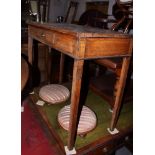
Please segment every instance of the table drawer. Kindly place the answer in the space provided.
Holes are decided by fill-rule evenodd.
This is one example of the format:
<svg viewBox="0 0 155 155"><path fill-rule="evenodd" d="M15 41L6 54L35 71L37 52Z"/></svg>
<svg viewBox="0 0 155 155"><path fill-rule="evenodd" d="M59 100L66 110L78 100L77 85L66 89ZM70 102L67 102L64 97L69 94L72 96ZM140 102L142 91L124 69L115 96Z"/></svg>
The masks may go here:
<svg viewBox="0 0 155 155"><path fill-rule="evenodd" d="M130 38L125 38L127 39L121 38L112 38L108 37L110 38L87 38L86 43L87 44L85 54L86 57L96 57L111 56L126 55L128 55L126 54L131 55L131 51L132 51L130 47L131 47L132 41Z"/></svg>
<svg viewBox="0 0 155 155"><path fill-rule="evenodd" d="M57 33L59 32L55 33L54 42L54 48L58 49L63 52L66 53L66 52L72 54L73 54L75 49L76 49L77 41L75 37L70 35L62 34L64 33Z"/></svg>
<svg viewBox="0 0 155 155"><path fill-rule="evenodd" d="M44 29L42 29L35 27L30 26L29 29L29 34L35 38L36 39L43 43L47 44L48 45L53 45L53 35L54 35L52 31Z"/></svg>
<svg viewBox="0 0 155 155"><path fill-rule="evenodd" d="M64 53L73 54L74 52L74 48L75 50L77 45L77 41L76 37L75 37L71 35L66 35L65 33L61 33L54 31L53 31L46 29L42 29L37 27L29 26L29 32L30 36L31 36L35 39L36 39L41 42L50 46L51 46L56 49Z"/></svg>

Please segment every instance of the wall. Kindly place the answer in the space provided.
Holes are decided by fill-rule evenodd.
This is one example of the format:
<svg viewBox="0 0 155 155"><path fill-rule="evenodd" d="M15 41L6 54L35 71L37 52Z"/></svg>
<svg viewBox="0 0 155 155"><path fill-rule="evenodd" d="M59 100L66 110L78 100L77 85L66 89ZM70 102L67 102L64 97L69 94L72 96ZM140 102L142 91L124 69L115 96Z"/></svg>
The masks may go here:
<svg viewBox="0 0 155 155"><path fill-rule="evenodd" d="M99 1L108 1L108 0L79 0L79 8L78 6L77 14L75 20L78 20L83 12L86 10L86 2L90 2ZM109 2L110 4L110 1L116 1L114 0L109 0Z"/></svg>
<svg viewBox="0 0 155 155"><path fill-rule="evenodd" d="M70 0L50 0L49 18L49 22L56 22L57 15L58 16L63 16L63 18L66 14L67 10ZM75 20L77 20L78 22L80 15L81 17L81 15L86 9L86 2L101 1L108 1L108 0L74 0L76 1L80 2L79 3L76 18L75 16ZM112 14L112 7L115 2L115 0L109 0L109 6L108 13L108 14Z"/></svg>
<svg viewBox="0 0 155 155"><path fill-rule="evenodd" d="M56 18L59 16L63 16L64 18L65 13L66 8L67 10L67 4L68 0L50 0L50 4L49 15L49 22L56 22Z"/></svg>

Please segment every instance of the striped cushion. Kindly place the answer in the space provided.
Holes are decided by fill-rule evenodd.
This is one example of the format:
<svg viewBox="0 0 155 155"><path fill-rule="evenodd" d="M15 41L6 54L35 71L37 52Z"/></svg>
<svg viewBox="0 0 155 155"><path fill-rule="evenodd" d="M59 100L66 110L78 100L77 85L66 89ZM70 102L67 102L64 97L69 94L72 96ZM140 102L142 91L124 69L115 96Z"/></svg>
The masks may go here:
<svg viewBox="0 0 155 155"><path fill-rule="evenodd" d="M77 134L83 134L87 133L92 130L96 127L96 123L97 121L95 113L89 108L85 106L83 106L82 111L80 116L80 120L78 126ZM63 128L68 131L69 129L69 125L70 109L70 105L68 105L64 107L59 111L58 116L58 121L62 128Z"/></svg>
<svg viewBox="0 0 155 155"><path fill-rule="evenodd" d="M121 3L125 3L132 2L134 0L120 0Z"/></svg>
<svg viewBox="0 0 155 155"><path fill-rule="evenodd" d="M55 104L59 103L64 102L69 98L70 94L69 90L65 87L62 85L54 84L51 84L43 86L40 90L39 93L40 98L41 98L45 101L51 104Z"/></svg>

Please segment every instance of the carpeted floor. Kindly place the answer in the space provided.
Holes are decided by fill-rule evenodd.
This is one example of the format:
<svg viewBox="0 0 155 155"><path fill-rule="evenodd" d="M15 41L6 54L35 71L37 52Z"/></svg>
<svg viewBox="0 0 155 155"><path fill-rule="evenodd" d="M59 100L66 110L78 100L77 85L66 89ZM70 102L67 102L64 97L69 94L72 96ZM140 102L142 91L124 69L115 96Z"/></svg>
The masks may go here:
<svg viewBox="0 0 155 155"><path fill-rule="evenodd" d="M24 107L24 112L21 113L21 135L22 139L21 140L21 155L58 155L57 151L56 151L55 147L53 147L51 143L48 141L47 136L41 127L38 121L35 117L35 115L30 109L27 101L24 101L23 105Z"/></svg>

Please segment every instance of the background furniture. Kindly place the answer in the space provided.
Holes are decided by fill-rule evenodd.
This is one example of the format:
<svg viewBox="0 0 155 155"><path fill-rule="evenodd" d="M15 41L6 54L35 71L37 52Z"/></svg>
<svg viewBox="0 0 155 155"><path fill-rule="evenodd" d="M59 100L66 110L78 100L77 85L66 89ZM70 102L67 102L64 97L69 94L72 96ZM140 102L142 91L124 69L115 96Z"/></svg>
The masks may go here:
<svg viewBox="0 0 155 155"><path fill-rule="evenodd" d="M28 0L29 6L29 11L31 16L33 16L33 20L39 22L39 21L42 22L47 22L48 20L49 3L51 1L47 0Z"/></svg>
<svg viewBox="0 0 155 155"><path fill-rule="evenodd" d="M29 79L30 75L31 77L30 72L30 67L28 61L24 58L26 57L21 56L21 104L22 104L24 99L28 96L29 92L28 94L28 89L27 86L28 88Z"/></svg>
<svg viewBox="0 0 155 155"><path fill-rule="evenodd" d="M21 51L22 55L26 58L28 54L28 27L26 21L35 21L48 22L48 14L50 1L48 0L22 0L21 9L21 27L22 25L21 32ZM33 73L32 75L34 79L32 84L32 79L29 81L29 86L30 87L36 86L48 80L48 76L47 67L49 64L48 58L48 54L49 52L48 47L43 44L39 43L36 41L33 48L34 48L34 51L40 50L39 51L38 53L34 52L36 58L37 57L39 58L35 60L35 65L31 69ZM38 44L38 46L35 45ZM32 89L31 88L27 88L30 89Z"/></svg>
<svg viewBox="0 0 155 155"><path fill-rule="evenodd" d="M86 11L91 10L97 10L101 12L106 15L107 14L108 14L109 1L96 1L92 2L86 2Z"/></svg>
<svg viewBox="0 0 155 155"><path fill-rule="evenodd" d="M78 2L74 1L70 1L69 7L67 11L67 15L65 17L64 22L67 23L73 23L74 22L77 11L78 6Z"/></svg>
<svg viewBox="0 0 155 155"><path fill-rule="evenodd" d="M29 67L25 59L23 58L21 58L21 89L22 91L25 86L27 82L29 75Z"/></svg>

